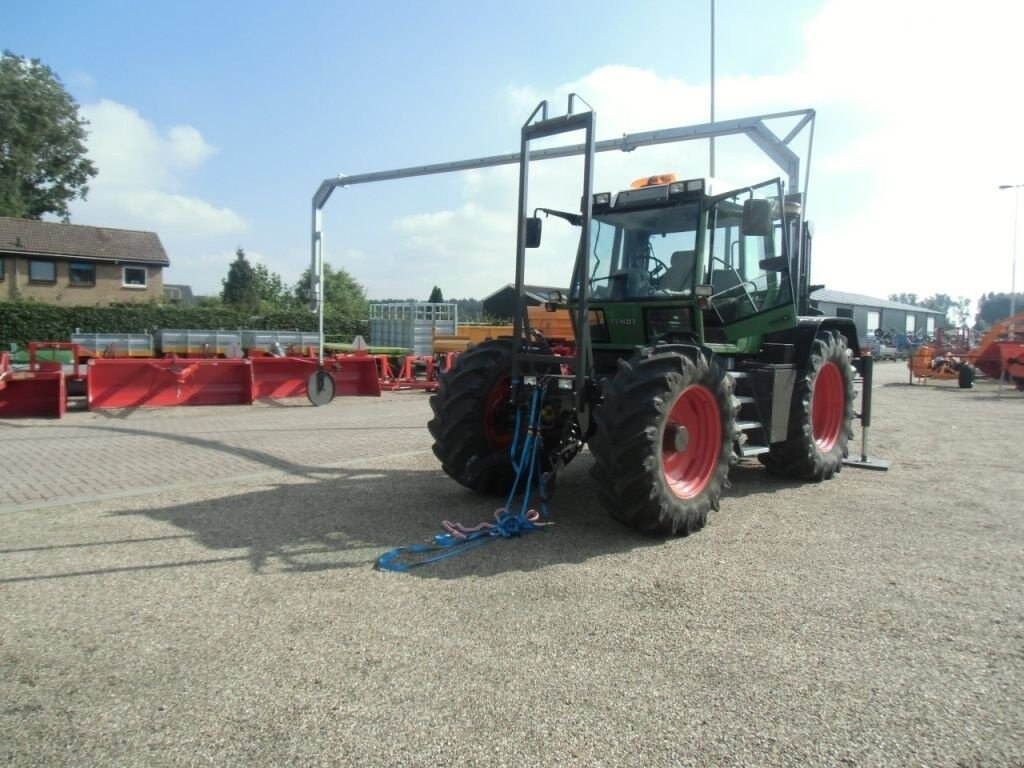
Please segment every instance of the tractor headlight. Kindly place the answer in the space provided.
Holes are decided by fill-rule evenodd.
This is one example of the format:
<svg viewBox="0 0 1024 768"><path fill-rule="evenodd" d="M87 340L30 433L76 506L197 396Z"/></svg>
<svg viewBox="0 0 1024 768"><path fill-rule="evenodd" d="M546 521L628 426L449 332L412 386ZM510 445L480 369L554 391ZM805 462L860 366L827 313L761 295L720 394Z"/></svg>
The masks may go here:
<svg viewBox="0 0 1024 768"><path fill-rule="evenodd" d="M524 375L523 380L524 385L528 387L533 387L537 386L537 377L534 375Z"/></svg>
<svg viewBox="0 0 1024 768"><path fill-rule="evenodd" d="M558 378L558 389L565 390L573 390L573 380L570 378Z"/></svg>

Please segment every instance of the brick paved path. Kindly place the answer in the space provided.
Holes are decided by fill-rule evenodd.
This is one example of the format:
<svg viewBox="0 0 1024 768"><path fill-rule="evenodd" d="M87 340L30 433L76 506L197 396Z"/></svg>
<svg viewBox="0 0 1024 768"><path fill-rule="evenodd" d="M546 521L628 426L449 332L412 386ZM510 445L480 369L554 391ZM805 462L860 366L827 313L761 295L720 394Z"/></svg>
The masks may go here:
<svg viewBox="0 0 1024 768"><path fill-rule="evenodd" d="M430 449L431 440L425 426L428 416L427 395L421 392L386 393L380 398L340 398L320 409L298 399L250 406L213 406L68 413L63 420L0 420L0 511L101 499L197 485L250 482L278 472L303 476L350 461Z"/></svg>

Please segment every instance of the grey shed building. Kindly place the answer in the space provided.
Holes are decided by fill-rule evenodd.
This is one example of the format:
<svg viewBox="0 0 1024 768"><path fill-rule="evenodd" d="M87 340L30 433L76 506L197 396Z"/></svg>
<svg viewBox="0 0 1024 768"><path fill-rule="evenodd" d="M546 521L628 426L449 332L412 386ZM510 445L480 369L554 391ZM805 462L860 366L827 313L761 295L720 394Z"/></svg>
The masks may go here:
<svg viewBox="0 0 1024 768"><path fill-rule="evenodd" d="M895 337L903 335L909 337L924 335L933 336L937 328L941 327L944 317L942 312L921 307L863 295L827 289L820 289L811 295L812 300L817 302L820 310L826 315L853 319L858 331L858 336L863 339L874 337L877 328Z"/></svg>

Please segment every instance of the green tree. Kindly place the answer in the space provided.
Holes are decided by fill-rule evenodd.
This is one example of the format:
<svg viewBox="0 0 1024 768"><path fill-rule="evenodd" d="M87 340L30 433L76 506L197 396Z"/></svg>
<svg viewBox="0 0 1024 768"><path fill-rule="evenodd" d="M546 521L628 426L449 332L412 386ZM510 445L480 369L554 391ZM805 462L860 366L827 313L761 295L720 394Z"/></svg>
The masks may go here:
<svg viewBox="0 0 1024 768"><path fill-rule="evenodd" d="M294 297L288 286L284 282L280 274L272 271L264 264L258 263L251 266L262 309L275 309L288 307L294 304Z"/></svg>
<svg viewBox="0 0 1024 768"><path fill-rule="evenodd" d="M986 330L994 324L1010 317L1010 293L992 293L984 294L979 300L975 327L980 330ZM1015 293L1014 313L1024 312L1024 294Z"/></svg>
<svg viewBox="0 0 1024 768"><path fill-rule="evenodd" d="M85 198L89 181L98 171L86 155L85 141L87 121L78 114L78 106L55 73L37 59L28 59L5 50L0 59L0 215L18 218L40 219L44 214L54 214L66 222L69 218L68 203L77 197Z"/></svg>
<svg viewBox="0 0 1024 768"><path fill-rule="evenodd" d="M458 317L461 322L479 322L483 315L482 301L473 298L453 299L457 307Z"/></svg>
<svg viewBox="0 0 1024 768"><path fill-rule="evenodd" d="M443 303L444 301L442 290L438 286L434 285L432 290L428 299L428 303Z"/></svg>
<svg viewBox="0 0 1024 768"><path fill-rule="evenodd" d="M918 305L918 298L916 293L899 293L897 294L889 294L888 299L891 301L912 305Z"/></svg>
<svg viewBox="0 0 1024 768"><path fill-rule="evenodd" d="M358 318L366 317L368 313L368 303L364 287L360 284L343 268L334 269L328 263L324 263L324 295L325 307ZM307 267L294 288L295 300L304 305L311 305L313 297L310 286L311 268Z"/></svg>
<svg viewBox="0 0 1024 768"><path fill-rule="evenodd" d="M260 307L260 294L253 268L247 259L244 251L240 246L236 251L236 258L231 264L227 275L222 281L223 286L221 296L225 304L231 305L248 312L257 312Z"/></svg>
<svg viewBox="0 0 1024 768"><path fill-rule="evenodd" d="M966 297L960 296L953 304L951 311L952 318L956 327L963 327L967 325L970 315L970 299Z"/></svg>

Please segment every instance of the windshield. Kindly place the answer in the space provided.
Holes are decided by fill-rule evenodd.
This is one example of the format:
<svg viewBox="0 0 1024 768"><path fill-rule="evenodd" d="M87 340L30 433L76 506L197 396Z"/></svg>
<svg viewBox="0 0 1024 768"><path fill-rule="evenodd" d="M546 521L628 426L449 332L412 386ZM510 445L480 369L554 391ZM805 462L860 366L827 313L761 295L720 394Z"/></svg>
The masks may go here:
<svg viewBox="0 0 1024 768"><path fill-rule="evenodd" d="M589 286L591 296L596 299L627 300L640 298L649 299L686 297L692 295L697 263L697 233L701 207L697 202L670 207L612 212L595 217L591 226Z"/></svg>

